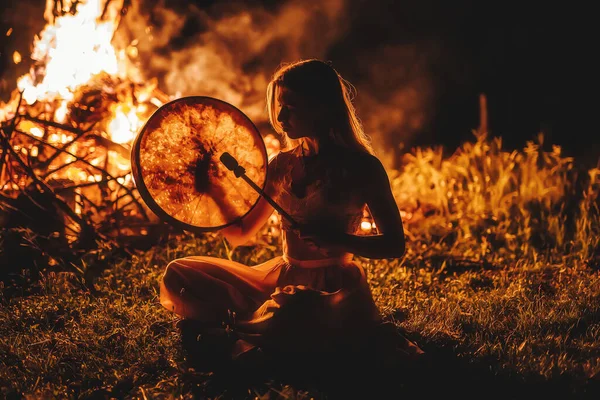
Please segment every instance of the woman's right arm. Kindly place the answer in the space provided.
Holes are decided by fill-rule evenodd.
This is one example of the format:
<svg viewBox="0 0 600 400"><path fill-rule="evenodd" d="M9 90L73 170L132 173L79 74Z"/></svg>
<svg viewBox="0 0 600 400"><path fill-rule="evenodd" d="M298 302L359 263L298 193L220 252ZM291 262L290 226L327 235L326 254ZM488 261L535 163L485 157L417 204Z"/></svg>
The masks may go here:
<svg viewBox="0 0 600 400"><path fill-rule="evenodd" d="M220 231L232 247L234 248L247 242L254 237L267 222L269 218L273 213L274 209L261 195L257 203L249 213L237 222L225 228ZM276 195L276 183L279 178L280 152L268 162L268 180L264 190L266 194L272 198Z"/></svg>

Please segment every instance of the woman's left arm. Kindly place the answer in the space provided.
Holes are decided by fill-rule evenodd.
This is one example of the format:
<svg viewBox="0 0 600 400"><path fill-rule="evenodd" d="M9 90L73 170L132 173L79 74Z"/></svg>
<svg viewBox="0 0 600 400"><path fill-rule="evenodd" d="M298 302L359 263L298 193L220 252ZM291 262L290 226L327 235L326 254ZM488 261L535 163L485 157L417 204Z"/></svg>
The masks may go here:
<svg viewBox="0 0 600 400"><path fill-rule="evenodd" d="M316 235L312 235L308 232L300 236L306 239L312 239L323 248L333 248L358 255L363 257L375 259L401 258L405 251L405 237L400 213L391 189L390 182L386 171L379 159L374 156L366 155L356 166L355 180L362 197L369 208L380 234L367 236L362 236L343 233L323 232L321 226L321 231Z"/></svg>
<svg viewBox="0 0 600 400"><path fill-rule="evenodd" d="M364 168L360 168L357 181L360 182L360 190L375 222L380 234L368 236L360 236L347 234L343 236L341 243L342 247L346 247L348 252L361 256L374 259L393 258L401 258L405 251L405 239L402 219L395 199L392 192L388 175L380 160L374 156L368 155L364 160Z"/></svg>

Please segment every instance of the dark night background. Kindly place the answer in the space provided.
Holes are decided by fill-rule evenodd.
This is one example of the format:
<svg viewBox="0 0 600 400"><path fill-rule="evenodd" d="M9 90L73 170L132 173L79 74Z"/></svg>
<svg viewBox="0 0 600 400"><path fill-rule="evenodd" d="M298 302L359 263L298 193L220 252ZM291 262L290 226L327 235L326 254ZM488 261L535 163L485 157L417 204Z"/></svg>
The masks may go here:
<svg viewBox="0 0 600 400"><path fill-rule="evenodd" d="M487 94L490 133L502 137L506 148L520 148L540 132L544 133L547 144L561 144L566 154L576 156L578 160L595 164L600 154L600 142L596 120L597 91L594 84L597 70L592 62L598 47L591 9L561 5L551 6L549 2L522 3L467 1L379 1L353 0L345 2L347 30L328 45L325 55L360 91L361 83L367 79L371 61L381 64L380 75L393 74L395 65L402 66L408 76L427 75L431 93L425 104L427 118L406 141L409 146L442 144L450 150L472 137L471 130L479 126L479 93ZM2 5L0 57L0 92L4 101L15 86L16 77L26 72L27 60L16 67L12 61L12 52L17 49L26 58L34 35L45 25L42 18L44 1L7 0ZM273 13L286 2L277 1L227 2L195 0L197 7L211 15L245 7L261 7ZM385 47L411 49L411 56L381 61ZM190 37L205 28L188 21L181 32ZM185 2L162 2L185 16ZM187 45L183 36L170 40L173 47ZM397 76L389 85L397 85L403 78ZM3 34L13 26L13 34L8 38ZM306 2L306 8L314 2Z"/></svg>

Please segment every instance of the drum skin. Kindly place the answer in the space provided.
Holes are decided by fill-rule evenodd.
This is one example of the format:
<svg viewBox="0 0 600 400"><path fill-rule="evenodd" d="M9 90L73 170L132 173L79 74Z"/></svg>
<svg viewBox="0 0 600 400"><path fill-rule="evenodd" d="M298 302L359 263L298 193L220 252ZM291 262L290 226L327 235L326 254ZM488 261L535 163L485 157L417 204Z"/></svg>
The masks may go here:
<svg viewBox="0 0 600 400"><path fill-rule="evenodd" d="M196 232L217 231L243 218L258 202L259 194L244 180L235 176L219 159L224 152L230 153L245 170L247 177L263 190L267 180L267 151L263 140L257 128L245 114L231 104L215 98L203 96L191 96L177 99L165 104L156 110L139 132L133 144L131 158L133 179L143 200L154 213L164 221L181 229Z"/></svg>

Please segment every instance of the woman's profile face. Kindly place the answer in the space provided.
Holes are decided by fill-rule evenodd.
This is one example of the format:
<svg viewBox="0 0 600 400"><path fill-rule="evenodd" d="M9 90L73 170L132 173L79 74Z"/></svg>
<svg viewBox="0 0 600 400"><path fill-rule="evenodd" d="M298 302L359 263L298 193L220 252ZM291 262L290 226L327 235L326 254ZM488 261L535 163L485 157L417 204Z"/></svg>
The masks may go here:
<svg viewBox="0 0 600 400"><path fill-rule="evenodd" d="M305 137L314 138L318 137L319 131L323 129L323 111L317 106L304 96L300 95L285 87L280 87L278 91L278 96L277 101L279 108L278 115L278 119L287 135L293 139L297 139Z"/></svg>

